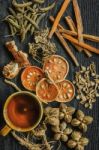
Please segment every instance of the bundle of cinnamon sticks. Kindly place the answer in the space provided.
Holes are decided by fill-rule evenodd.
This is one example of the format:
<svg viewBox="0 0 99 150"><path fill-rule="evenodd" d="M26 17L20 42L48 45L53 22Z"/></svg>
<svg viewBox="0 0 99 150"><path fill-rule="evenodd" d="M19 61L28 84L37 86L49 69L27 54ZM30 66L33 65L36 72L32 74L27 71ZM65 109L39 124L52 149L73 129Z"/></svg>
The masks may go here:
<svg viewBox="0 0 99 150"><path fill-rule="evenodd" d="M95 42L99 42L99 37L93 35L85 34L82 32L84 31L83 27L83 23L81 15L81 12L79 7L78 2L77 0L64 0L64 1L60 10L57 15L55 19L54 18L53 16L50 16L50 19L53 24L53 25L51 29L48 37L50 38L48 39L51 39L54 33L55 33L61 43L65 49L66 51L70 56L76 66L79 66L79 63L77 59L73 53L68 45L69 44L65 41L67 40L72 43L73 46L80 52L84 51L85 54L89 57L91 57L93 52L94 53L99 54L99 49L96 48L92 46L85 43L84 39ZM63 15L70 3L71 2L72 2L75 15L76 20L76 24L70 16L66 16L65 19L66 22L70 29L71 30L66 29L61 25L59 23Z"/></svg>

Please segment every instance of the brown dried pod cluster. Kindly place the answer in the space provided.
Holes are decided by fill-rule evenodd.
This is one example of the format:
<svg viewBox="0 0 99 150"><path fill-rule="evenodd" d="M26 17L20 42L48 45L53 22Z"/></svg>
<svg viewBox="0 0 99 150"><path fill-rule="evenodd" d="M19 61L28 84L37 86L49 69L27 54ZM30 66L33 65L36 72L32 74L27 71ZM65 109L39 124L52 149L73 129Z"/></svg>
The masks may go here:
<svg viewBox="0 0 99 150"><path fill-rule="evenodd" d="M68 139L67 145L69 148L77 150L84 150L84 147L88 145L89 141L88 138L84 137L83 137L81 133L77 131L73 131L71 135L71 139L69 141Z"/></svg>
<svg viewBox="0 0 99 150"><path fill-rule="evenodd" d="M59 108L46 107L44 112L45 116L45 123L49 123L47 124L51 125L51 129L54 135L53 136L54 140L59 141L59 140L66 143L67 146L72 149L73 147L76 150L84 150L84 148L87 144L88 146L89 140L85 137L83 135L85 131L86 133L88 126L88 125L92 123L93 119L91 116L88 116L83 113L83 111L79 110L75 111L77 110L73 107L65 105L67 104L61 103L59 107Z"/></svg>
<svg viewBox="0 0 99 150"><path fill-rule="evenodd" d="M81 101L79 102L84 105L87 109L88 108L92 109L93 103L96 102L96 97L99 97L99 91L98 93L99 87L99 76L96 72L96 67L94 63L91 64L87 67L81 66L81 70L77 72L76 71L75 80L73 83L76 85L77 89L76 92L77 90L77 99Z"/></svg>
<svg viewBox="0 0 99 150"><path fill-rule="evenodd" d="M78 110L76 113L76 118L73 118L71 122L71 125L75 127L77 127L83 131L84 132L86 132L88 127L88 125L92 123L93 119L91 116L87 116L82 112L84 111Z"/></svg>
<svg viewBox="0 0 99 150"><path fill-rule="evenodd" d="M72 116L75 112L75 108L73 107L69 107L66 105L62 103L61 102L60 108L60 112L59 116L60 120L64 119L67 123L70 123L72 120Z"/></svg>

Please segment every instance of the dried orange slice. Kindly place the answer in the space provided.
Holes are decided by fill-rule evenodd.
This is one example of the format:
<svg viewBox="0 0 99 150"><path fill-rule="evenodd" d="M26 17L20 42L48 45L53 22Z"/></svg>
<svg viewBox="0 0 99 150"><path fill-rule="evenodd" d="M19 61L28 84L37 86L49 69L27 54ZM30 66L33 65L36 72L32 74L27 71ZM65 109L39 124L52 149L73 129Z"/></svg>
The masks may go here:
<svg viewBox="0 0 99 150"><path fill-rule="evenodd" d="M51 83L45 78L40 81L38 83L36 87L36 94L39 99L43 102L47 102L45 103L55 101L56 98L58 94L58 90L56 85L52 83Z"/></svg>
<svg viewBox="0 0 99 150"><path fill-rule="evenodd" d="M71 101L74 97L75 93L75 88L73 84L71 84L73 83L68 80L65 80L59 83L57 83L58 89L59 89L59 93L57 97L57 101L60 102L67 102Z"/></svg>
<svg viewBox="0 0 99 150"><path fill-rule="evenodd" d="M48 75L49 79L55 82L56 83L64 80L68 73L69 69L69 65L67 61L62 57L58 55L52 55L52 56L46 59L43 66L44 73L45 71Z"/></svg>
<svg viewBox="0 0 99 150"><path fill-rule="evenodd" d="M22 71L21 79L22 85L28 90L32 91L36 91L36 86L39 81L43 78L44 78L45 75L44 74L43 70L38 67L34 66L30 66L26 68L25 68L23 72Z"/></svg>

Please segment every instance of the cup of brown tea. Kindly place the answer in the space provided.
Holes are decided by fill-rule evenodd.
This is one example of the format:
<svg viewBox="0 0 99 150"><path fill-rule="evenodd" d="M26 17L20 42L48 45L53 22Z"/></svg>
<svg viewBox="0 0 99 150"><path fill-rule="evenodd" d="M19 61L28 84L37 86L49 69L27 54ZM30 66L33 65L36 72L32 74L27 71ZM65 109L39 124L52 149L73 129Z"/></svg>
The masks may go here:
<svg viewBox="0 0 99 150"><path fill-rule="evenodd" d="M6 136L11 130L13 130L21 132L25 132L33 130L40 122L42 118L43 114L43 108L41 103L34 94L31 93L26 91L21 91L23 92L17 92L8 97L6 101L4 106L3 113L6 124L4 128L0 131L0 135Z"/></svg>

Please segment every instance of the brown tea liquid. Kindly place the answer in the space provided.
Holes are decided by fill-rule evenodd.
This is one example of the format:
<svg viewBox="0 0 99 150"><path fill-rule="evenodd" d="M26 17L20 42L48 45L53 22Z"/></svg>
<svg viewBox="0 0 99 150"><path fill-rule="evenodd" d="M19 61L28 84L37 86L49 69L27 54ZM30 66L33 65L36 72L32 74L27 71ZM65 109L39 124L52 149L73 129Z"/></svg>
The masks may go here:
<svg viewBox="0 0 99 150"><path fill-rule="evenodd" d="M38 120L40 113L40 107L38 103L39 102L36 102L35 97L33 101L33 99L34 98L28 95L20 94L22 95L13 96L9 103L7 107L7 114L10 121L14 126L22 128L28 128L33 126Z"/></svg>

